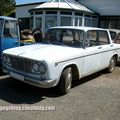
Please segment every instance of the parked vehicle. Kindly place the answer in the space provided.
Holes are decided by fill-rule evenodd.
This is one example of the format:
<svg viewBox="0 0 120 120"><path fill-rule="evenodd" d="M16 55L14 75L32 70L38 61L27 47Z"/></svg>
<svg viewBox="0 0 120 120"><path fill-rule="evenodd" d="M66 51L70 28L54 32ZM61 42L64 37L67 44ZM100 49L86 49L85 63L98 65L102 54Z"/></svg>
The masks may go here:
<svg viewBox="0 0 120 120"><path fill-rule="evenodd" d="M1 59L2 51L9 48L20 46L20 41L19 43L20 39L19 30L18 20L15 18L8 17L2 16L0 16L0 67L1 65Z"/></svg>
<svg viewBox="0 0 120 120"><path fill-rule="evenodd" d="M111 37L114 43L120 44L120 30L116 29L109 29Z"/></svg>
<svg viewBox="0 0 120 120"><path fill-rule="evenodd" d="M17 19L15 18L8 17L4 16L0 16L0 71L1 69L1 63L2 65L1 57L3 50L11 48L16 47L23 45L27 45L35 43L35 41L33 35L27 35L24 33L28 33L28 30L26 30L22 31L22 34L19 30L19 24ZM32 34L32 31L31 32Z"/></svg>
<svg viewBox="0 0 120 120"><path fill-rule="evenodd" d="M65 94L69 92L72 84L72 81L77 80L91 74L106 68L109 72L113 72L114 69L117 61L120 61L120 45L116 44L113 43L111 39L109 31L104 29L88 27L66 27L62 26L64 27L54 27L49 29L46 34L44 42L40 44L36 44L32 45L9 49L4 51L2 56L3 62L3 67L4 71L12 77L24 82L37 86L41 87L46 88L57 86L58 86L59 89L61 93Z"/></svg>

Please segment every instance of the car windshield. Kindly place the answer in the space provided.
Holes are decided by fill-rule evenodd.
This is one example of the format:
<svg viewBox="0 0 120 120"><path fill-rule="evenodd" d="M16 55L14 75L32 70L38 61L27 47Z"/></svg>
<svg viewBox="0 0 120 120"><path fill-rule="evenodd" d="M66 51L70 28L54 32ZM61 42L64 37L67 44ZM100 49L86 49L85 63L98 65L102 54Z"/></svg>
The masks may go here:
<svg viewBox="0 0 120 120"><path fill-rule="evenodd" d="M4 20L0 19L0 37L1 37L3 25L3 21Z"/></svg>
<svg viewBox="0 0 120 120"><path fill-rule="evenodd" d="M74 47L83 47L83 43L84 35L85 32L82 30L68 29L62 29L58 28L60 29L54 28L56 29L49 29L46 33L45 37L45 41L49 43L59 45L57 44L62 45L64 45Z"/></svg>

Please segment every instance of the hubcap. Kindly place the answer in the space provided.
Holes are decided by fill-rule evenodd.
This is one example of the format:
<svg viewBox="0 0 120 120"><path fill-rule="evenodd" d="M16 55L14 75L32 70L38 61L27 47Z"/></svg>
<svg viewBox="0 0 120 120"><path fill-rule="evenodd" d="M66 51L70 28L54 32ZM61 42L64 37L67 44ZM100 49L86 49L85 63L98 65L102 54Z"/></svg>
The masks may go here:
<svg viewBox="0 0 120 120"><path fill-rule="evenodd" d="M69 72L67 80L67 84L66 82L67 86L68 91L71 87L72 77L72 76L71 72Z"/></svg>
<svg viewBox="0 0 120 120"><path fill-rule="evenodd" d="M115 62L114 59L111 59L110 66L110 71L113 71L115 66Z"/></svg>

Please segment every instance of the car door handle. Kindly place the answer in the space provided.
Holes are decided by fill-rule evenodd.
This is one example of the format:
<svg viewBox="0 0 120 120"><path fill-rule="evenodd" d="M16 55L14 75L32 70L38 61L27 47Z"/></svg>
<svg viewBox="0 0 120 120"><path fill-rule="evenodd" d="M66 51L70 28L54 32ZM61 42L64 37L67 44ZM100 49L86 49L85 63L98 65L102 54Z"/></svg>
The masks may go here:
<svg viewBox="0 0 120 120"><path fill-rule="evenodd" d="M101 46L97 48L99 49L103 48L101 47Z"/></svg>
<svg viewBox="0 0 120 120"><path fill-rule="evenodd" d="M110 45L110 47L113 47L113 45Z"/></svg>

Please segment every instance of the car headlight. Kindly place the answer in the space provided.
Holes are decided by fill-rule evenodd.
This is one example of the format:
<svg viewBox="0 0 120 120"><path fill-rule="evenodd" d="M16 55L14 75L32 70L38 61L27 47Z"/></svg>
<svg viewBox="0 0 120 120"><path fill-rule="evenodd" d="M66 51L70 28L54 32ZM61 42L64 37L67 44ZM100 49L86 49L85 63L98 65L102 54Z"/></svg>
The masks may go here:
<svg viewBox="0 0 120 120"><path fill-rule="evenodd" d="M39 68L39 66L36 62L34 65L33 63L33 71L38 72Z"/></svg>
<svg viewBox="0 0 120 120"><path fill-rule="evenodd" d="M39 66L39 71L41 74L45 74L46 70L46 69L45 65L41 63Z"/></svg>
<svg viewBox="0 0 120 120"><path fill-rule="evenodd" d="M2 58L4 63L8 65L11 65L11 61L9 56L5 55L4 54Z"/></svg>
<svg viewBox="0 0 120 120"><path fill-rule="evenodd" d="M5 64L7 59L6 55L3 55L2 58L2 59Z"/></svg>
<svg viewBox="0 0 120 120"><path fill-rule="evenodd" d="M42 63L34 63L32 67L32 71L38 73L45 74L46 72L46 66Z"/></svg>
<svg viewBox="0 0 120 120"><path fill-rule="evenodd" d="M10 65L11 64L10 57L7 57L6 59L6 63Z"/></svg>

